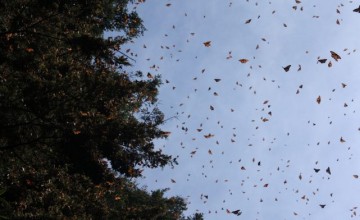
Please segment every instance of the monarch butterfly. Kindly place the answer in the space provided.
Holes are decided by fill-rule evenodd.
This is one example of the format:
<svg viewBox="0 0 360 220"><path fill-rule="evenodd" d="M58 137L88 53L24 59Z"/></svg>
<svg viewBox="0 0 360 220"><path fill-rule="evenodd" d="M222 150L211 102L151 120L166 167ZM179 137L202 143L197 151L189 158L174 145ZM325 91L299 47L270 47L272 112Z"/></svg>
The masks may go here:
<svg viewBox="0 0 360 220"><path fill-rule="evenodd" d="M287 65L289 66L283 67L283 68L285 72L288 72L290 69L291 65Z"/></svg>
<svg viewBox="0 0 360 220"><path fill-rule="evenodd" d="M246 59L240 59L239 61L242 63L247 63L249 61Z"/></svg>
<svg viewBox="0 0 360 220"><path fill-rule="evenodd" d="M211 41L208 41L203 43L205 47L210 47L211 45Z"/></svg>
<svg viewBox="0 0 360 220"><path fill-rule="evenodd" d="M204 135L205 138L209 138L214 137L214 135L210 133L208 135Z"/></svg>
<svg viewBox="0 0 360 220"><path fill-rule="evenodd" d="M330 176L331 174L330 168L329 166L326 170L326 171Z"/></svg>
<svg viewBox="0 0 360 220"><path fill-rule="evenodd" d="M82 132L79 130L75 130L72 132L76 135L80 134Z"/></svg>
<svg viewBox="0 0 360 220"><path fill-rule="evenodd" d="M360 13L360 4L359 7L353 10L353 12L357 12Z"/></svg>
<svg viewBox="0 0 360 220"><path fill-rule="evenodd" d="M331 55L331 57L335 59L337 62L339 58L340 60L341 58L336 52L330 51Z"/></svg>
<svg viewBox="0 0 360 220"><path fill-rule="evenodd" d="M321 96L318 96L316 100L316 101L319 105L321 102Z"/></svg>
<svg viewBox="0 0 360 220"><path fill-rule="evenodd" d="M326 62L328 60L326 59L318 59L318 62L322 63L322 64Z"/></svg>
<svg viewBox="0 0 360 220"><path fill-rule="evenodd" d="M234 210L236 211L232 211L231 213L236 215L239 216L243 213L239 210Z"/></svg>
<svg viewBox="0 0 360 220"><path fill-rule="evenodd" d="M329 61L328 66L329 68L332 67L332 63L333 62Z"/></svg>

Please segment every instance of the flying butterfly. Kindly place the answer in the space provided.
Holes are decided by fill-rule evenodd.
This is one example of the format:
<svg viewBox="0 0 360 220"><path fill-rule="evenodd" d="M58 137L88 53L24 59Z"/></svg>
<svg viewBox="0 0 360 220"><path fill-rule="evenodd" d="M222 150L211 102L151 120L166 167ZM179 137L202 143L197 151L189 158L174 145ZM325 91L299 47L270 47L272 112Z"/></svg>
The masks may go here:
<svg viewBox="0 0 360 220"><path fill-rule="evenodd" d="M246 20L245 24L249 24L251 21L251 19L247 19L249 20Z"/></svg>
<svg viewBox="0 0 360 220"><path fill-rule="evenodd" d="M328 60L326 59L318 59L318 62L322 63L322 64L326 62Z"/></svg>
<svg viewBox="0 0 360 220"><path fill-rule="evenodd" d="M360 4L359 7L353 10L353 12L357 12L360 13Z"/></svg>
<svg viewBox="0 0 360 220"><path fill-rule="evenodd" d="M328 66L329 68L332 67L332 63L333 62L329 61Z"/></svg>
<svg viewBox="0 0 360 220"><path fill-rule="evenodd" d="M222 80L217 78L213 80L216 82L218 82Z"/></svg>
<svg viewBox="0 0 360 220"><path fill-rule="evenodd" d="M331 51L330 50L331 56L332 58L336 60L334 61L337 61L342 58L335 52Z"/></svg>
<svg viewBox="0 0 360 220"><path fill-rule="evenodd" d="M243 213L239 210L234 210L236 211L232 211L231 213L236 215L239 216Z"/></svg>
<svg viewBox="0 0 360 220"><path fill-rule="evenodd" d="M319 105L321 102L321 96L318 96L316 100L316 101Z"/></svg>
<svg viewBox="0 0 360 220"><path fill-rule="evenodd" d="M214 135L210 133L208 135L204 135L204 137L208 139L209 138L214 137Z"/></svg>
<svg viewBox="0 0 360 220"><path fill-rule="evenodd" d="M342 136L340 139L341 144L342 143L346 142L343 138Z"/></svg>
<svg viewBox="0 0 360 220"><path fill-rule="evenodd" d="M290 69L291 65L287 65L289 66L283 67L283 68L285 72L288 72Z"/></svg>
<svg viewBox="0 0 360 220"><path fill-rule="evenodd" d="M240 59L239 62L243 63L243 64L248 62L248 60L246 59Z"/></svg>
<svg viewBox="0 0 360 220"><path fill-rule="evenodd" d="M211 45L211 41L207 41L203 43L205 47L210 47Z"/></svg>
<svg viewBox="0 0 360 220"><path fill-rule="evenodd" d="M326 171L330 176L331 174L330 168L329 166L326 170Z"/></svg>

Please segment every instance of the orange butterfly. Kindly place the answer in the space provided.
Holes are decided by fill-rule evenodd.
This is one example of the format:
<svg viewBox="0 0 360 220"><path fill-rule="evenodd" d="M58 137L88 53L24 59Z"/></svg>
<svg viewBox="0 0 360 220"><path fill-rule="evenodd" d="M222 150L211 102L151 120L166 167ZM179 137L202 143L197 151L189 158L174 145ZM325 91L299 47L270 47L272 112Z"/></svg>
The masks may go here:
<svg viewBox="0 0 360 220"><path fill-rule="evenodd" d="M333 62L329 61L328 66L329 68L332 67L332 63Z"/></svg>
<svg viewBox="0 0 360 220"><path fill-rule="evenodd" d="M246 59L240 59L239 61L242 63L247 63L249 61Z"/></svg>
<svg viewBox="0 0 360 220"><path fill-rule="evenodd" d="M339 58L340 60L341 58L336 52L330 51L331 55L331 57L335 59L337 62Z"/></svg>
<svg viewBox="0 0 360 220"><path fill-rule="evenodd" d="M321 102L321 96L318 96L316 100L316 101L319 105Z"/></svg>
<svg viewBox="0 0 360 220"><path fill-rule="evenodd" d="M214 135L210 133L208 135L204 135L205 138L209 138L214 137Z"/></svg>
<svg viewBox="0 0 360 220"><path fill-rule="evenodd" d="M210 47L211 45L211 41L207 41L203 43L205 47Z"/></svg>

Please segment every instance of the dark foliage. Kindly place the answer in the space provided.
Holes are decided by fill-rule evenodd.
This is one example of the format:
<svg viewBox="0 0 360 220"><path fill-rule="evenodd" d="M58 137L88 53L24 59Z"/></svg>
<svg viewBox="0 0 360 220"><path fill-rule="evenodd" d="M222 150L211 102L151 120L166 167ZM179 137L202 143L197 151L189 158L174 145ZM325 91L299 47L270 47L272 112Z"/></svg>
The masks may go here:
<svg viewBox="0 0 360 220"><path fill-rule="evenodd" d="M159 76L149 79L143 79L141 72L131 72L129 67L131 60L121 49L122 45L142 34L144 27L136 12L129 10L130 0L57 0L53 1L37 0L6 0L0 3L0 185L5 188L4 199L12 207L11 218L73 218L88 219L111 218L140 219L150 213L162 219L178 219L186 208L183 199L176 197L167 199L163 197L164 190L150 193L133 185L126 177L141 177L141 169L145 167L154 168L177 163L172 157L154 148L153 140L166 137L167 133L160 130L159 126L164 122L164 116L156 106L158 89L161 82ZM104 38L103 34L108 31L115 31L119 36Z"/></svg>

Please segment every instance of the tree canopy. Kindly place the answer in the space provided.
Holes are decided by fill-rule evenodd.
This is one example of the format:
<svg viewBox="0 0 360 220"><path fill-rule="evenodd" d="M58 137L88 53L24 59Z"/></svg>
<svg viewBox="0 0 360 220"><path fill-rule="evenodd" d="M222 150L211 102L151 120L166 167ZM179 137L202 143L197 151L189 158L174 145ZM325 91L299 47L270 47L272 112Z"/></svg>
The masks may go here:
<svg viewBox="0 0 360 220"><path fill-rule="evenodd" d="M62 217L73 218L111 218L142 219L150 216L154 219L176 219L185 218L182 213L186 208L186 202L180 197L164 198L164 189L150 193L134 184L128 177L139 177L144 167L153 168L176 164L176 159L155 148L153 141L159 138L166 138L168 133L158 127L164 123L164 115L157 106L158 88L161 82L160 76L147 77L141 72L131 70L131 59L122 50L122 46L142 34L144 30L141 19L129 6L135 2L127 0L67 0L44 1L40 0L0 1L0 161L0 186L5 190L4 197L10 207L9 215L13 218ZM103 37L106 32L117 33L116 37Z"/></svg>

